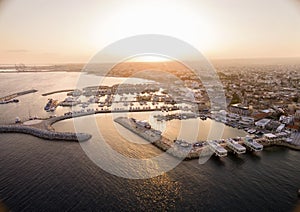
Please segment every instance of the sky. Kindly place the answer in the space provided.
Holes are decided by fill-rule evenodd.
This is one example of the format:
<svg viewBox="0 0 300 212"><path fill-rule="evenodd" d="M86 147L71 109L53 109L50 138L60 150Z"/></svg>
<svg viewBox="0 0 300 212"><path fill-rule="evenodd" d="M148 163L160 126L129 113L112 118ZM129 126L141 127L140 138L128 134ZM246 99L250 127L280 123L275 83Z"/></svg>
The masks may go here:
<svg viewBox="0 0 300 212"><path fill-rule="evenodd" d="M300 57L300 4L295 0L151 0L25 0L0 0L0 64L6 64L23 63L27 64L56 63L87 63L94 55L105 47L121 39L131 36L145 34L160 34L175 37L195 47L206 57L211 59L218 58L261 58L284 57Z"/></svg>

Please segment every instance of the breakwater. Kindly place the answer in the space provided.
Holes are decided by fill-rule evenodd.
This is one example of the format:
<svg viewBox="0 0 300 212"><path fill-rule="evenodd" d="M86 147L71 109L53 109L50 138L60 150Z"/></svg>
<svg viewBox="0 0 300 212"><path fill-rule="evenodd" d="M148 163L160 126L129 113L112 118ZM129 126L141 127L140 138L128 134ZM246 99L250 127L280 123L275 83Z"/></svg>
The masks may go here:
<svg viewBox="0 0 300 212"><path fill-rule="evenodd" d="M0 133L21 133L28 134L41 138L51 140L55 140L74 141L85 141L91 138L91 135L84 133L80 133L62 132L58 132L41 129L29 126L21 125L0 125Z"/></svg>
<svg viewBox="0 0 300 212"><path fill-rule="evenodd" d="M129 112L133 112L133 111L118 110L114 111L108 110L101 110L97 111L93 111L76 113L72 113L65 115L51 118L43 120L41 123L36 124L27 126L27 125L18 124L4 125L0 125L0 133L23 133L33 135L42 138L52 140L78 141L83 141L88 140L91 138L91 134L81 133L57 132L56 133L52 127L52 125L55 123L62 120L91 115L101 113L116 113ZM152 111L152 109L148 110L140 109L138 110L134 110L134 112L150 111Z"/></svg>
<svg viewBox="0 0 300 212"><path fill-rule="evenodd" d="M47 96L53 94L65 92L70 92L75 90L73 89L64 89L62 90L54 91L42 94L42 96Z"/></svg>
<svg viewBox="0 0 300 212"><path fill-rule="evenodd" d="M155 146L160 149L175 157L186 160L197 159L203 149L203 147L197 147L189 146L185 147L181 146L166 138L162 136L152 136L151 129L147 129L142 127L140 127L133 122L129 119L124 117L119 117L114 120L114 121L127 129L143 138L148 141Z"/></svg>
<svg viewBox="0 0 300 212"><path fill-rule="evenodd" d="M4 101L3 102L7 101L12 100L12 99L17 97L20 96L31 93L37 92L37 90L35 89L30 89L32 90L28 90L20 92L19 92L5 96L0 98L0 101Z"/></svg>

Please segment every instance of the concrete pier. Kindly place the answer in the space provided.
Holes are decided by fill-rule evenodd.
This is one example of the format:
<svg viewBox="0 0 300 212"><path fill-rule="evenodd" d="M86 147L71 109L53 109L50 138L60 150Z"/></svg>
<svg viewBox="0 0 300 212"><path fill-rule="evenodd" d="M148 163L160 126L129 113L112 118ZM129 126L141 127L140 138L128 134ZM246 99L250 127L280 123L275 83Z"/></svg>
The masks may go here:
<svg viewBox="0 0 300 212"><path fill-rule="evenodd" d="M54 91L46 93L43 93L42 96L46 96L58 93L66 92L70 92L75 90L73 89L64 89L62 90Z"/></svg>
<svg viewBox="0 0 300 212"><path fill-rule="evenodd" d="M148 141L155 146L163 151L164 151L175 157L187 160L195 159L199 158L199 155L201 151L202 151L204 147L200 147L194 148L196 147L188 146L184 147L176 144L168 139L162 136L161 137L155 140L151 139L151 137L145 132L149 130L144 128L133 126L130 120L130 119L124 117L120 117L113 120L118 123L122 126L143 138Z"/></svg>
<svg viewBox="0 0 300 212"><path fill-rule="evenodd" d="M74 141L85 141L91 138L91 135L85 133L81 133L61 132L57 132L46 130L41 129L29 126L21 125L0 125L0 133L21 133L28 134L41 138L51 140L55 140Z"/></svg>

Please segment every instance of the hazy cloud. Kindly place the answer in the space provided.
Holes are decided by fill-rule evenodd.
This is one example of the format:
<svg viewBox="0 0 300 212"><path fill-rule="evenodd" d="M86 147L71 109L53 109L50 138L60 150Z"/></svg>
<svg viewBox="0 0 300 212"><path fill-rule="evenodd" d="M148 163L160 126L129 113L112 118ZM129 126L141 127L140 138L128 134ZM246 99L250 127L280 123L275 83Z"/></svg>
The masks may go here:
<svg viewBox="0 0 300 212"><path fill-rule="evenodd" d="M11 53L25 53L29 52L29 50L23 49L9 49L11 50L6 50L6 52Z"/></svg>
<svg viewBox="0 0 300 212"><path fill-rule="evenodd" d="M7 3L7 0L0 0L0 10L4 5L6 1Z"/></svg>
<svg viewBox="0 0 300 212"><path fill-rule="evenodd" d="M291 1L298 4L299 7L300 5L300 0L293 0Z"/></svg>

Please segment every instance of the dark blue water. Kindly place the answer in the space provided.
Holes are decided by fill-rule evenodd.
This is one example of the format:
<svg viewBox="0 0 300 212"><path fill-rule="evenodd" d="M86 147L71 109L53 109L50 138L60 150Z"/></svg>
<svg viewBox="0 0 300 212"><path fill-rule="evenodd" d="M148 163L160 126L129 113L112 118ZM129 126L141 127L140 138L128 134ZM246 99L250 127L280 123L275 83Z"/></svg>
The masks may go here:
<svg viewBox="0 0 300 212"><path fill-rule="evenodd" d="M0 138L0 198L5 206L14 211L34 211L38 210L49 211L110 210L133 211L173 210L206 211L294 211L298 201L297 191L300 186L300 156L299 152L277 147L269 148L258 154L252 154L248 153L239 157L232 155L222 159L213 157L205 165L199 165L197 160L183 162L173 170L161 176L145 180L130 180L114 176L104 171L91 162L85 154L78 143L65 143L46 141L28 135L16 134L2 134Z"/></svg>

